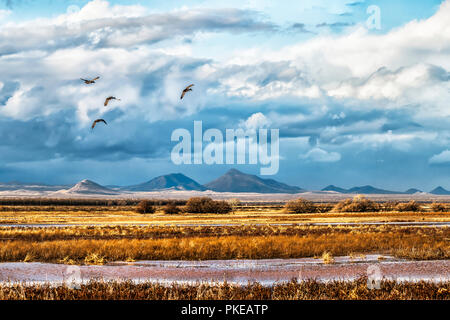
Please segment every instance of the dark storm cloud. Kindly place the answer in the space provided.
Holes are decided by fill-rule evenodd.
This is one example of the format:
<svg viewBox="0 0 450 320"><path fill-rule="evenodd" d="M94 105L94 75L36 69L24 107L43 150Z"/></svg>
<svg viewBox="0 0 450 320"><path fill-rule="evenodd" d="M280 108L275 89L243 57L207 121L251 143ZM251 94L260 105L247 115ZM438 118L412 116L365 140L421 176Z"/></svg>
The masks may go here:
<svg viewBox="0 0 450 320"><path fill-rule="evenodd" d="M17 120L1 120L0 133L2 156L2 160L8 162L18 162L48 160L56 158L63 158L67 160L98 160L117 161L140 157L146 158L157 157L168 152L171 130L170 123L160 123L152 125L137 119L120 121L122 116L121 112L109 112L105 116L108 120L108 126L99 126L92 130L88 127L80 128L71 120L74 116L71 111L56 113L44 119L35 119L25 122Z"/></svg>

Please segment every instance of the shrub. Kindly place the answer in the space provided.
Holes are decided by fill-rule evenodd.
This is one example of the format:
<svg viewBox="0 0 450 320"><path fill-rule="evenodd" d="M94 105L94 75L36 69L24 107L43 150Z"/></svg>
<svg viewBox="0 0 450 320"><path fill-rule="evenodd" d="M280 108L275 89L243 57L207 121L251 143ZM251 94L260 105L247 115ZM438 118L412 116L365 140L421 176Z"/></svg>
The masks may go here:
<svg viewBox="0 0 450 320"><path fill-rule="evenodd" d="M231 199L230 200L229 198L228 203L231 207L233 212L241 205L241 201L239 199L235 198Z"/></svg>
<svg viewBox="0 0 450 320"><path fill-rule="evenodd" d="M168 203L163 209L164 213L167 214L179 214L180 212L181 211L179 207L178 207L173 203Z"/></svg>
<svg viewBox="0 0 450 320"><path fill-rule="evenodd" d="M336 204L332 211L337 212L376 212L380 210L380 205L372 200L366 199L363 195L359 195L351 199L347 199L343 200Z"/></svg>
<svg viewBox="0 0 450 320"><path fill-rule="evenodd" d="M317 208L313 202L306 200L302 199L298 199L296 200L292 200L287 202L285 206L285 210L290 213L314 213L318 211Z"/></svg>
<svg viewBox="0 0 450 320"><path fill-rule="evenodd" d="M399 203L398 201L389 201L383 204L383 210L386 211L394 211L398 210L396 209Z"/></svg>
<svg viewBox="0 0 450 320"><path fill-rule="evenodd" d="M441 203L438 203L434 202L431 204L431 208L433 212L447 212L448 210L448 209L445 204Z"/></svg>
<svg viewBox="0 0 450 320"><path fill-rule="evenodd" d="M146 200L141 200L143 201L140 201L136 208L136 210L138 213L145 214L152 214L156 211L152 204L154 202Z"/></svg>
<svg viewBox="0 0 450 320"><path fill-rule="evenodd" d="M185 207L185 211L191 213L214 213L223 214L228 213L232 211L230 204L224 201L215 201L210 198L206 197L194 197L189 199Z"/></svg>
<svg viewBox="0 0 450 320"><path fill-rule="evenodd" d="M333 205L331 204L326 203L324 204L316 204L316 212L319 213L325 213L329 212L333 209Z"/></svg>
<svg viewBox="0 0 450 320"><path fill-rule="evenodd" d="M421 207L416 201L412 200L410 202L406 203L400 203L396 206L396 210L402 212L416 212L421 211Z"/></svg>

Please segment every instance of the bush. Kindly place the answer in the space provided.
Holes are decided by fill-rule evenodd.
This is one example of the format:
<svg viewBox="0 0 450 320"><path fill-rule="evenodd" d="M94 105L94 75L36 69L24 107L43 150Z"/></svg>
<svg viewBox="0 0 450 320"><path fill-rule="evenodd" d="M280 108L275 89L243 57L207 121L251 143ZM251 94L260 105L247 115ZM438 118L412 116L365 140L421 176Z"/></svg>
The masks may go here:
<svg viewBox="0 0 450 320"><path fill-rule="evenodd" d="M143 201L140 201L136 208L136 210L138 213L145 214L152 214L156 211L152 204L154 202L146 200L141 200Z"/></svg>
<svg viewBox="0 0 450 320"><path fill-rule="evenodd" d="M189 199L185 207L185 211L191 213L214 213L223 214L228 213L232 211L230 204L224 201L215 201L210 198L206 197L194 197Z"/></svg>
<svg viewBox="0 0 450 320"><path fill-rule="evenodd" d="M233 212L241 205L241 201L239 199L235 198L231 199L230 200L229 198L228 203L231 207Z"/></svg>
<svg viewBox="0 0 450 320"><path fill-rule="evenodd" d="M297 213L295 214L304 213L314 213L318 211L317 209L318 209L313 202L306 200L302 199L298 199L296 200L288 201L285 206L285 211L289 212L290 213Z"/></svg>
<svg viewBox="0 0 450 320"><path fill-rule="evenodd" d="M448 209L445 204L441 203L437 203L435 202L431 204L431 208L433 212L447 212L448 210Z"/></svg>
<svg viewBox="0 0 450 320"><path fill-rule="evenodd" d="M386 211L394 211L398 210L396 209L399 203L398 201L389 201L383 204L383 210Z"/></svg>
<svg viewBox="0 0 450 320"><path fill-rule="evenodd" d="M359 195L351 199L347 199L341 201L335 205L332 211L335 212L376 212L380 210L380 205L372 200L366 199L363 195Z"/></svg>
<svg viewBox="0 0 450 320"><path fill-rule="evenodd" d="M180 212L181 211L179 207L178 207L173 203L168 203L163 209L164 213L167 214L179 214Z"/></svg>
<svg viewBox="0 0 450 320"><path fill-rule="evenodd" d="M410 202L406 203L400 203L396 206L396 210L402 212L416 212L421 211L421 207L416 201L412 200Z"/></svg>
<svg viewBox="0 0 450 320"><path fill-rule="evenodd" d="M333 205L331 204L316 204L316 212L319 213L325 213L329 212L333 209Z"/></svg>

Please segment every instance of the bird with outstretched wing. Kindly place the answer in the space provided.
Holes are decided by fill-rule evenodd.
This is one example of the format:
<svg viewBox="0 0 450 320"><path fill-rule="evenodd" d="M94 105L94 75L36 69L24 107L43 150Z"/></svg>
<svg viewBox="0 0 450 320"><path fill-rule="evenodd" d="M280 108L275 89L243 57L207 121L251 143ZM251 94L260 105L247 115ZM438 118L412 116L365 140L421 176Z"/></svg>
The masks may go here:
<svg viewBox="0 0 450 320"><path fill-rule="evenodd" d="M108 106L109 102L112 100L116 100L120 101L122 99L119 99L113 96L111 96L107 98L106 99L104 103L104 106Z"/></svg>
<svg viewBox="0 0 450 320"><path fill-rule="evenodd" d="M97 123L102 122L106 125L107 125L107 122L103 119L98 119L94 121L91 128L93 130L95 127Z"/></svg>
<svg viewBox="0 0 450 320"><path fill-rule="evenodd" d="M84 81L85 84L93 84L97 82L95 81L101 78L99 77L97 77L93 79L87 79L79 78L83 81Z"/></svg>
<svg viewBox="0 0 450 320"><path fill-rule="evenodd" d="M188 86L183 90L181 95L180 100L183 99L183 98L187 92L192 91L193 91L192 88L194 85L195 84L191 84Z"/></svg>

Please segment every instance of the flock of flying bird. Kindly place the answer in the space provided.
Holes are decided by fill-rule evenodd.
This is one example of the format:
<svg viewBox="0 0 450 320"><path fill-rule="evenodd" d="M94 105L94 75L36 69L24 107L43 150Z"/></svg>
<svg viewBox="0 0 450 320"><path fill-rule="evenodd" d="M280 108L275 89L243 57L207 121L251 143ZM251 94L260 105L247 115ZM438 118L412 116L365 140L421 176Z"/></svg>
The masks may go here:
<svg viewBox="0 0 450 320"><path fill-rule="evenodd" d="M97 77L93 79L85 79L81 78L81 79L84 83L88 85L95 84L98 79L99 81L100 77ZM190 91L193 91L192 88L195 84L191 84L188 86L183 90L181 95L180 100L184 98L185 94ZM111 100L116 100L120 101L122 99L119 99L113 96L110 96L105 99L104 106L108 106L108 105ZM97 123L102 122L107 126L107 122L103 119L96 119L92 124L91 129L93 130L97 124Z"/></svg>

